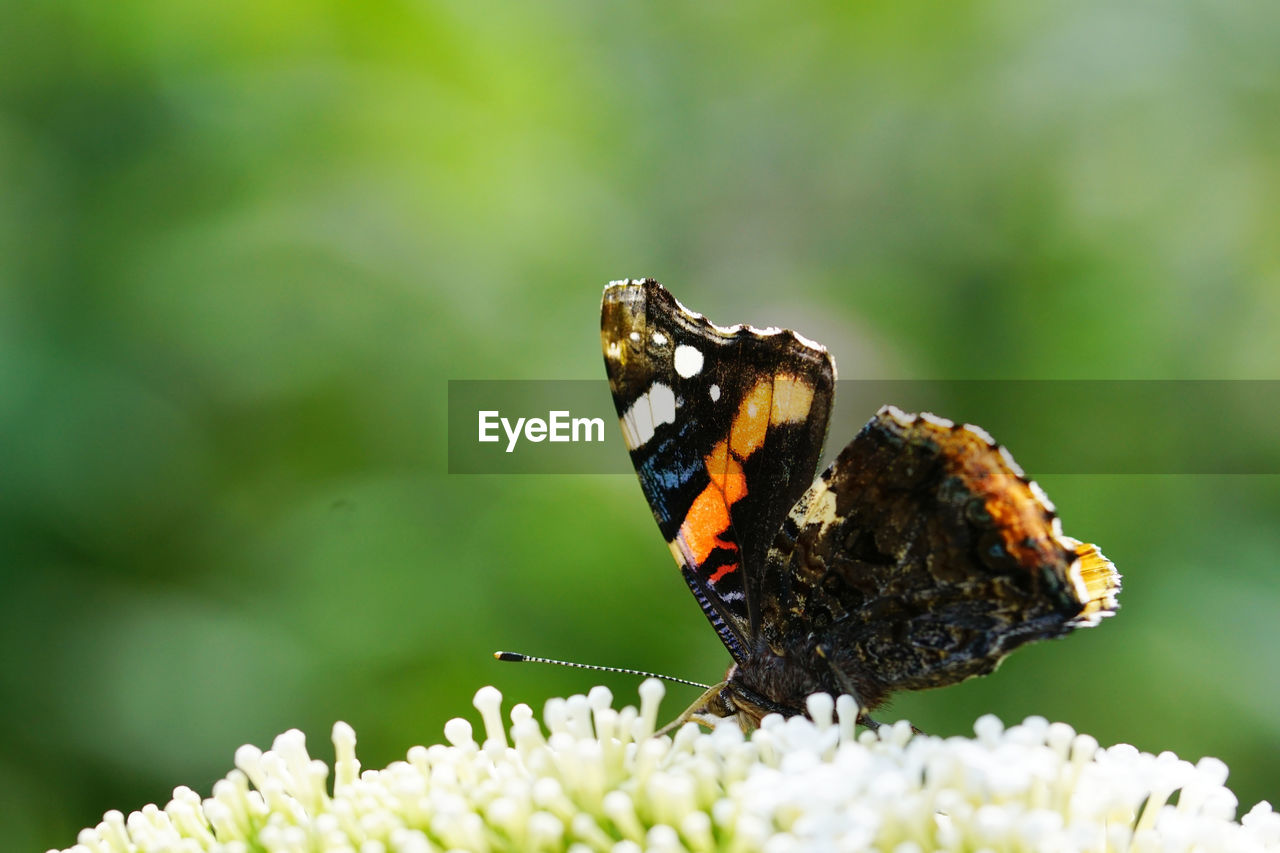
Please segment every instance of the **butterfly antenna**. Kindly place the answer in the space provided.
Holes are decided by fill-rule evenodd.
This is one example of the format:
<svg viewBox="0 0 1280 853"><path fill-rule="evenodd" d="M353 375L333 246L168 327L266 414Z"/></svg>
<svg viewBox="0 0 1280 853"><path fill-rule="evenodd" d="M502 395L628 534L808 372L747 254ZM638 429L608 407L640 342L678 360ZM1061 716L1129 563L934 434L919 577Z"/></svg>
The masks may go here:
<svg viewBox="0 0 1280 853"><path fill-rule="evenodd" d="M628 668L587 664L531 656L513 652L498 651L493 654L495 659L502 661L517 662L529 662L549 664L599 671L650 677L709 690L711 685L676 677Z"/></svg>

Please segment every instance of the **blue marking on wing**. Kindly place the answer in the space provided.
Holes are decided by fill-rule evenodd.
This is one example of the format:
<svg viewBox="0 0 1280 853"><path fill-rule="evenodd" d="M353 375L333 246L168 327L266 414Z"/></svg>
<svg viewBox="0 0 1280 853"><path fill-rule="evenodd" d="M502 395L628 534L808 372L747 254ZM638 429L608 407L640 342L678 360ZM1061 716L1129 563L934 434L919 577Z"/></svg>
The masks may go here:
<svg viewBox="0 0 1280 853"><path fill-rule="evenodd" d="M703 470L704 464L701 454L686 444L682 444L677 435L662 440L636 467L642 486L662 530L669 537L673 531L683 520L688 501L674 500L689 482Z"/></svg>

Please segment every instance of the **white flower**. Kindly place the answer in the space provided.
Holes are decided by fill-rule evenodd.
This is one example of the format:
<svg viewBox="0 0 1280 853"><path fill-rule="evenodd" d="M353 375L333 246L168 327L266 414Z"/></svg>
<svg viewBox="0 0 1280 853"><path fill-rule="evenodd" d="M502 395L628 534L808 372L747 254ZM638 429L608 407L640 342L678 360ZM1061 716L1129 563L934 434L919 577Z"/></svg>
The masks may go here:
<svg viewBox="0 0 1280 853"><path fill-rule="evenodd" d="M336 754L332 794L326 784L329 766L309 758L301 732L285 732L266 753L248 745L237 751L234 769L205 800L182 786L163 810L151 805L128 816L109 811L100 825L82 831L71 853L310 851L602 851L926 851L1280 851L1280 817L1263 801L1236 823L1236 798L1224 785L1228 768L1213 758L1192 765L1167 752L1155 757L1124 744L1101 750L1095 739L1035 716L1007 730L991 715L977 720L974 738L913 735L905 722L854 735L855 708L849 698L810 697L810 719L766 717L761 729L748 738L731 721L707 733L690 723L670 737L653 737L663 686L652 679L641 686L641 706L614 710L608 689L547 702L542 727L526 704L514 707L509 731L502 724L499 692L488 686L475 695L486 737L477 744L470 722L455 718L444 727L447 744L412 748L404 761L361 773L352 728L341 722L332 729Z"/></svg>

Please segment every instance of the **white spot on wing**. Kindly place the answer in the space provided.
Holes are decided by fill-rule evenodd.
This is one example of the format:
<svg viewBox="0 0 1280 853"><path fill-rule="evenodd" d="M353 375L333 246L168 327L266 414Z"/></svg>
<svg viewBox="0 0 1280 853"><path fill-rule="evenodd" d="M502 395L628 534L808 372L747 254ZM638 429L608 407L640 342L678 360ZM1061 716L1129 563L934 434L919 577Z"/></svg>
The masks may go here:
<svg viewBox="0 0 1280 853"><path fill-rule="evenodd" d="M709 390L709 394L712 401L718 401L721 395L721 388L716 384L712 384Z"/></svg>
<svg viewBox="0 0 1280 853"><path fill-rule="evenodd" d="M686 379L698 374L702 369L704 361L703 354L695 347L686 344L682 344L676 347L674 355L674 367L678 375Z"/></svg>
<svg viewBox="0 0 1280 853"><path fill-rule="evenodd" d="M647 407L647 398L642 397L636 404L626 411L620 419L624 441L630 451L642 446L652 435L651 428L648 433L642 432L639 424L642 420L646 424L650 423L649 418L642 416L637 418L637 408L642 401Z"/></svg>
<svg viewBox="0 0 1280 853"><path fill-rule="evenodd" d="M651 336L652 340L655 345L662 346L666 345L668 341L667 337L661 331L654 331Z"/></svg>
<svg viewBox="0 0 1280 853"><path fill-rule="evenodd" d="M641 338L638 332L633 331L629 335L630 340L634 342L639 342Z"/></svg>
<svg viewBox="0 0 1280 853"><path fill-rule="evenodd" d="M655 383L649 392L655 429L660 425L668 423L674 423L676 403L674 392L667 386L660 383Z"/></svg>
<svg viewBox="0 0 1280 853"><path fill-rule="evenodd" d="M654 383L646 394L640 396L624 414L620 420L623 432L624 440L629 450L635 450L641 447L653 437L658 426L675 421L676 400L672 389L660 383Z"/></svg>

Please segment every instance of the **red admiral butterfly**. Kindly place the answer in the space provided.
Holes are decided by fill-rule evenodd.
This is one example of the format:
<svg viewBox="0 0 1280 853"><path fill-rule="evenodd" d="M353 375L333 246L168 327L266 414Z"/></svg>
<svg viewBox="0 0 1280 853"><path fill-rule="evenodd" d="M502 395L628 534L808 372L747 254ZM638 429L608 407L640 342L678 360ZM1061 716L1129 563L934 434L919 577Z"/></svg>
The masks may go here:
<svg viewBox="0 0 1280 853"><path fill-rule="evenodd" d="M656 280L614 282L603 292L602 343L613 400L642 489L686 583L733 658L724 681L708 690L678 719L709 723L716 717L736 716L745 729L768 713L801 714L810 693L851 694L863 712L861 722L894 691L943 686L992 671L1015 647L1096 624L1116 611L1121 576L1095 546L1064 536L1049 498L983 429L885 406L814 481L832 403L836 368L825 348L789 330L717 326L680 305Z"/></svg>

